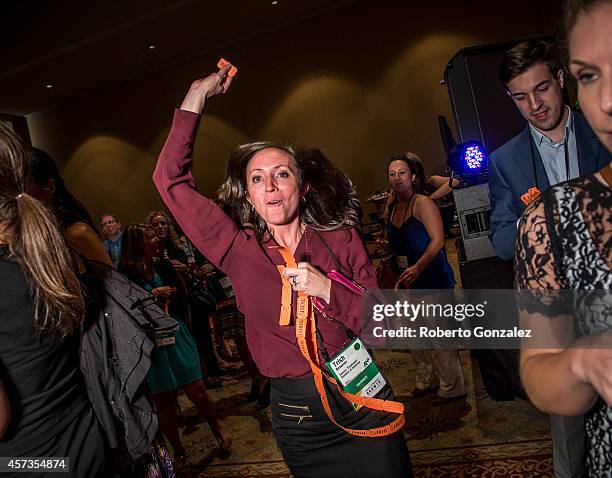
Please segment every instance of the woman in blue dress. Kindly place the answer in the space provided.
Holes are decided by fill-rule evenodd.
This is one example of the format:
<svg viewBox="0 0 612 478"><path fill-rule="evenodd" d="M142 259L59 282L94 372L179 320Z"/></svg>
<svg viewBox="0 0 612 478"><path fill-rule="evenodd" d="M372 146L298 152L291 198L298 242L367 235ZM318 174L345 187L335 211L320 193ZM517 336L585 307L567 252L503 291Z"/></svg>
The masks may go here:
<svg viewBox="0 0 612 478"><path fill-rule="evenodd" d="M455 285L455 276L444 251L444 235L441 215L435 203L426 193L427 180L423 173L424 169L421 160L412 152L391 157L388 163L388 178L391 189L391 194L385 216L386 222L386 237L393 255L392 266L398 278L396 288L402 287L414 289L453 289ZM438 395L434 401L434 405L442 405L450 401L465 397L465 389L459 354L456 350L437 349L433 352L414 349L412 354L416 369L416 386L410 394L415 398L438 391Z"/></svg>
<svg viewBox="0 0 612 478"><path fill-rule="evenodd" d="M163 337L156 337L156 345L151 354L151 368L147 376L147 380L159 419L160 428L172 446L177 465L181 466L186 461L186 451L182 444L176 420L176 391L182 387L187 397L196 407L201 416L209 423L211 429L221 448L221 458L228 456L231 443L229 436L222 430L218 421L214 403L206 391L203 383L199 357L196 345L183 320L188 320L189 311L185 289L181 287L180 280L171 266L165 269L154 263L158 247L158 239L153 228L148 225L133 224L127 227L123 234L119 270L133 281L151 292L159 303L180 325L178 331Z"/></svg>

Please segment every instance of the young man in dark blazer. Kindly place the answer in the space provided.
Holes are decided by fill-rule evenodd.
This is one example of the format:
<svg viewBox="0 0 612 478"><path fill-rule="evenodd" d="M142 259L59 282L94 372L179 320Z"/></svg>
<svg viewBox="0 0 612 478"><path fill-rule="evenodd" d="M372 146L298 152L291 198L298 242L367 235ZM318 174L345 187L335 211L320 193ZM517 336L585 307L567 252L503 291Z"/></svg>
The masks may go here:
<svg viewBox="0 0 612 478"><path fill-rule="evenodd" d="M514 257L518 220L531 200L554 184L597 171L610 162L610 155L600 142L581 114L573 111L563 103L562 90L565 83L564 70L553 45L537 40L521 43L506 53L500 65L500 80L522 115L529 122L525 129L491 154L489 162L489 184L491 204L491 240L496 253L500 258L508 260Z"/></svg>
<svg viewBox="0 0 612 478"><path fill-rule="evenodd" d="M553 45L538 40L521 43L507 52L500 63L500 80L522 115L528 123L523 131L492 153L489 162L489 183L491 206L491 240L496 253L500 258L508 260L514 257L518 220L529 203L552 185L580 176L596 172L611 161L610 155L600 142L581 114L573 111L563 102L562 91L565 83L564 70ZM551 415L551 433L553 440L553 457L555 477L572 478L584 476L583 458L584 452L584 417L563 417Z"/></svg>

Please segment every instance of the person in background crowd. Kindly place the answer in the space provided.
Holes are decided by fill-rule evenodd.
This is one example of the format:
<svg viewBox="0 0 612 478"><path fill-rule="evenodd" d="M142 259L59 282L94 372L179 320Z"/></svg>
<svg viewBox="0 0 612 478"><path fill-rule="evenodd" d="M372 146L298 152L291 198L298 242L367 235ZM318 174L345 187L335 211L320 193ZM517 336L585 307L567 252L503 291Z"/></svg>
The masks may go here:
<svg viewBox="0 0 612 478"><path fill-rule="evenodd" d="M257 409L267 408L270 403L270 380L261 374L251 355L246 339L244 315L239 311L236 302L235 293L228 277L217 269L208 280L216 285L218 299L213 317L215 328L223 340L234 340L240 359L244 364L251 379L251 388L246 402L257 401Z"/></svg>
<svg viewBox="0 0 612 478"><path fill-rule="evenodd" d="M386 223L386 236L390 249L393 253L392 266L397 277L397 285L415 289L453 289L455 285L454 273L443 250L444 236L440 212L431 198L424 195L426 180L420 159L412 152L391 157L387 166L388 181L392 190L390 202L385 215ZM416 349L411 351L417 372L415 389L409 394L415 398L434 392L438 393L433 405L440 405L466 397L462 368L458 351L441 349L433 351Z"/></svg>
<svg viewBox="0 0 612 478"><path fill-rule="evenodd" d="M114 267L117 268L119 263L121 247L122 224L114 214L105 213L100 218L100 224L103 232L106 237L103 243L110 257Z"/></svg>
<svg viewBox="0 0 612 478"><path fill-rule="evenodd" d="M414 168L418 183L417 188L422 192L421 194L428 196L434 201L445 197L453 191L450 185L450 178L446 176L436 175L426 176L424 165L419 156L411 152L407 152L393 157L400 159L404 158L409 161L412 167ZM451 181L454 187L458 186L461 182L456 178Z"/></svg>
<svg viewBox="0 0 612 478"><path fill-rule="evenodd" d="M47 204L55 214L69 248L77 254L89 259L112 266L112 262L98 235L96 227L87 210L70 192L66 187L55 162L46 152L37 148L31 148L28 158L28 165L33 180L28 183L27 190L29 194Z"/></svg>
<svg viewBox="0 0 612 478"><path fill-rule="evenodd" d="M209 321L215 309L215 305L207 303L200 299L196 289L206 287L204 280L207 271L211 271L215 268L197 251L186 237L180 237L175 228L173 219L166 213L162 211L151 211L145 221L153 227L160 243L160 259L169 261L175 269L183 278L188 289L192 320L189 324L198 348L205 374L205 378L208 388L217 388L221 386L220 376L227 372L220 365L215 353Z"/></svg>
<svg viewBox="0 0 612 478"><path fill-rule="evenodd" d="M501 259L508 260L514 258L518 220L528 204L540 193L560 182L595 172L609 162L611 158L581 114L573 111L563 102L563 90L566 80L563 66L555 45L538 39L520 43L506 53L500 64L499 79L507 93L529 125L523 131L493 152L489 159L489 185L491 205L491 240L496 253Z"/></svg>
<svg viewBox="0 0 612 478"><path fill-rule="evenodd" d="M106 477L107 444L87 397L79 372L78 330L85 316L85 301L73 261L53 213L41 202L28 193L28 153L13 132L0 124L0 436L0 455L7 457L67 457L70 461L63 464L70 469L69 477ZM39 469L35 476L56 476Z"/></svg>
<svg viewBox="0 0 612 478"><path fill-rule="evenodd" d="M155 231L159 241L159 246L161 257L170 261L175 269L181 273L186 273L188 269L187 260L182 245L181 247L180 238L175 229L171 217L163 211L153 211L148 214L145 222L149 224Z"/></svg>
<svg viewBox="0 0 612 478"><path fill-rule="evenodd" d="M418 187L422 194L427 196L436 202L442 215L444 232L448 237L452 237L451 224L453 220L454 208L447 207L453 201L448 195L452 193L451 178L447 176L437 175L426 176L424 165L421 159L415 153L409 152L394 156L399 159L404 158L409 161L416 172L416 176L420 178ZM395 200L392 191L388 196L386 207L384 208L388 209L390 204ZM457 178L452 178L452 186L457 187L461 183ZM382 240L382 245L386 247L386 243Z"/></svg>
<svg viewBox="0 0 612 478"><path fill-rule="evenodd" d="M399 283L411 288L428 289L452 289L455 285L454 273L443 250L444 240L440 214L435 204L425 193L426 179L423 175L422 163L413 153L394 156L389 160L387 167L388 178L391 189L391 197L385 215L387 238L391 250L396 254L394 263Z"/></svg>
<svg viewBox="0 0 612 478"><path fill-rule="evenodd" d="M588 476L612 477L612 387L610 333L612 318L609 295L612 288L612 162L608 162L599 172L553 186L527 209L520 222L515 263L517 289L535 290L539 296L542 289L564 289L561 293L573 291L580 300L587 290L598 289L585 301L562 300L550 294L551 302L541 306L524 307L521 311L521 320L540 331L548 330L554 333L569 323L579 337L574 346L563 349L546 349L526 348L521 351L521 371L523 382L530 398L537 407L546 412L567 416L584 416L586 438L584 467ZM564 24L569 57L569 70L578 83L578 100L585 117L604 146L612 153L612 0L570 0L565 5ZM581 444L573 440L568 445L572 451Z"/></svg>
<svg viewBox="0 0 612 478"><path fill-rule="evenodd" d="M217 418L215 406L204 386L197 348L185 323L188 313L188 298L180 289L180 280L175 269L160 261L156 263L159 241L153 228L148 225L132 224L125 229L122 240L122 251L119 270L131 280L151 292L158 302L179 324L179 330L163 338L156 339L156 344L151 356L152 363L147 379L159 419L160 428L172 446L176 463L179 467L185 464L187 455L181 440L177 424L177 390L182 387L187 397L196 407L201 416L208 422L215 437L219 443L222 457L228 457L232 440L221 428Z"/></svg>

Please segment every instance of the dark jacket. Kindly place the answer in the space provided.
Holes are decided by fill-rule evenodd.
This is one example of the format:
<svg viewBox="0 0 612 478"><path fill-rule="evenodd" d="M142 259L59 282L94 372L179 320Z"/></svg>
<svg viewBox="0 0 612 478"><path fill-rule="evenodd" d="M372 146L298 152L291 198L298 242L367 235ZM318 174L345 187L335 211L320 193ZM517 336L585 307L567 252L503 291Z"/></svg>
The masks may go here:
<svg viewBox="0 0 612 478"><path fill-rule="evenodd" d="M111 448L125 446L134 459L146 453L157 431L157 418L147 397L145 381L150 365L150 354L154 345L153 338L155 330L170 330L178 327L177 322L166 316L149 293L113 269L101 263L86 261L87 271L82 278L88 292L88 306L87 323L83 326L80 349L80 364L89 398L98 420L106 435Z"/></svg>
<svg viewBox="0 0 612 478"><path fill-rule="evenodd" d="M542 193L550 187L543 163L538 150L533 141L529 125L523 131L492 153L489 159L489 185L491 204L491 240L497 256L507 260L514 257L517 229L517 222L526 207L521 198L530 188L536 186L536 178ZM582 114L573 111L580 176L596 172L612 160L612 155L606 150L588 124ZM534 151L536 170L534 172L530 151Z"/></svg>

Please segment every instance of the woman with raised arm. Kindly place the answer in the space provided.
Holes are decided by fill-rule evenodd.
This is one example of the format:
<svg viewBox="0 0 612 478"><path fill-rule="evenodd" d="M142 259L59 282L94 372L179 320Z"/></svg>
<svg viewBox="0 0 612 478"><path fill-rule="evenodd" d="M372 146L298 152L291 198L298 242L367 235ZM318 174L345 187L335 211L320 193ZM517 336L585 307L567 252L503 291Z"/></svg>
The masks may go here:
<svg viewBox="0 0 612 478"><path fill-rule="evenodd" d="M325 275L334 269L368 289L376 288L375 273L357 229L357 204L352 183L316 149L297 154L290 148L276 143L260 142L242 145L231 154L227 169L227 177L217 193L220 206L197 192L191 170L192 146L204 104L211 96L226 93L232 80L229 64L209 76L193 83L180 109L176 110L171 131L159 159L154 175L154 182L167 207L195 246L230 278L235 289L238 307L246 317L247 340L254 359L262 374L271 378L271 398L273 431L288 466L297 478L339 475L361 477L411 477L409 455L400 429L385 426L398 422L395 414L362 408L356 410L337 390L319 382L325 394L320 393L312 376L320 377L318 370L306 359L297 343L296 330L296 303L304 304L304 298L316 299L325 311L326 319L317 311L320 350L333 354L346 347L348 329L360 333L361 296ZM331 421L328 412L346 429L382 430L380 436L365 438L346 432ZM386 400L394 398L391 389L386 385L374 397ZM322 396L328 397L326 409L322 404ZM310 312L304 306L299 314Z"/></svg>
<svg viewBox="0 0 612 478"><path fill-rule="evenodd" d="M515 262L517 288L521 291L520 319L523 327L534 329L538 336L539 347L524 348L521 352L521 374L526 391L535 405L545 412L568 416L585 416L585 466L588 476L612 477L612 297L612 162L600 171L552 187L529 206L520 221ZM564 19L570 72L578 84L578 99L584 115L604 146L612 153L612 0L571 0L566 2ZM576 342L569 348L556 347L552 339L569 330Z"/></svg>
<svg viewBox="0 0 612 478"><path fill-rule="evenodd" d="M52 212L41 202L26 192L29 179L28 154L14 133L0 124L0 457L68 457L70 461L50 460L56 471L70 471L68 476L80 478L106 476L107 444L89 401L79 372L78 331L85 314L85 301L72 259ZM56 476L44 468L37 470L36 476Z"/></svg>

